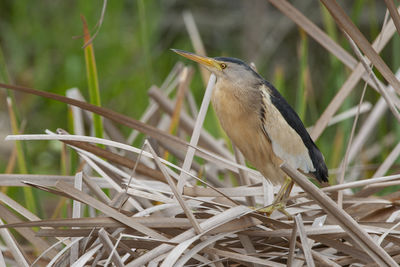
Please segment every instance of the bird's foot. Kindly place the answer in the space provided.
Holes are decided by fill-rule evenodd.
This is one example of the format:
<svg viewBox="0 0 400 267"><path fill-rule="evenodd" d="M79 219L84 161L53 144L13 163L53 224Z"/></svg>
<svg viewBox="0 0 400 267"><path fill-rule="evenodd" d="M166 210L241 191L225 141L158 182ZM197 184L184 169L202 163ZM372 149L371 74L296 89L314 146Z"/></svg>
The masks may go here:
<svg viewBox="0 0 400 267"><path fill-rule="evenodd" d="M257 212L265 214L269 217L273 212L277 210L278 211L285 215L289 220L291 220L293 219L292 215L287 212L286 209L286 204L282 202L277 202L279 203L274 203L266 207L260 209L256 209Z"/></svg>
<svg viewBox="0 0 400 267"><path fill-rule="evenodd" d="M294 183L291 178L287 177L286 178L284 183L282 186L276 196L272 204L263 208L259 209L254 208L257 212L266 214L268 217L276 210L280 212L286 216L289 220L293 220L293 217L286 210L286 204Z"/></svg>

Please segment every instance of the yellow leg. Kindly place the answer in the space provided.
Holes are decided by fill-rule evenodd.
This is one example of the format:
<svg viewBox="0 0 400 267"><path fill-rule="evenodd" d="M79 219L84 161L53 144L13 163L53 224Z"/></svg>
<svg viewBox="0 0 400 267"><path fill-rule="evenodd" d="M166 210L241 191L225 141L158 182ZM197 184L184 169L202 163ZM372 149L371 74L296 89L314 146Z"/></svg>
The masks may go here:
<svg viewBox="0 0 400 267"><path fill-rule="evenodd" d="M272 204L269 206L265 208L257 210L260 212L265 213L269 216L271 215L273 211L278 210L284 214L290 219L292 218L292 217L285 209L287 201L293 187L294 183L291 178L287 177L284 183L280 189Z"/></svg>

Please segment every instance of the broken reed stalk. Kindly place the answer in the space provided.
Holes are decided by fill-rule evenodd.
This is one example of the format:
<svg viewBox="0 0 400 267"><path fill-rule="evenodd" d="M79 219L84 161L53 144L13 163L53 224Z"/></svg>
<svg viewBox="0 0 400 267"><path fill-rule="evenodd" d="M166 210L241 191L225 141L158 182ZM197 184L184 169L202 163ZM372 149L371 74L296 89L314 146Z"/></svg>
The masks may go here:
<svg viewBox="0 0 400 267"><path fill-rule="evenodd" d="M351 37L351 38L364 53L369 59L372 63L379 71L386 80L387 82L391 84L397 93L400 94L400 81L397 80L393 73L387 65L380 56L376 52L368 41L360 31L354 24L344 11L337 3L335 0L321 0L321 1L329 11L332 15L336 22L339 27Z"/></svg>
<svg viewBox="0 0 400 267"><path fill-rule="evenodd" d="M194 147L197 146L203 124L208 108L211 99L212 91L214 87L216 81L216 77L213 73L210 77L203 99L193 132L191 138L190 142L190 146L188 147L182 169L187 172L191 169L191 165L196 151ZM182 193L184 184L186 183L187 175L183 172L181 172L178 183L177 188L180 193Z"/></svg>
<svg viewBox="0 0 400 267"><path fill-rule="evenodd" d="M396 108L387 91L386 90L379 81L375 74L372 70L365 58L362 55L357 46L351 38L347 33L344 33L345 37L346 37L350 44L350 45L365 69L365 70L369 75L372 79L378 89L378 91L385 100L389 108L392 112L394 116L400 124L400 114Z"/></svg>
<svg viewBox="0 0 400 267"><path fill-rule="evenodd" d="M153 155L153 157L157 166L161 171L166 179L175 197L181 206L187 217L191 222L193 227L195 230L198 235L202 232L203 232L199 224L191 211L182 197L182 191L179 191L175 183L170 176L167 171L166 168L161 162L158 157L156 153L146 139L145 144L150 151Z"/></svg>
<svg viewBox="0 0 400 267"><path fill-rule="evenodd" d="M333 217L338 223L357 243L375 262L384 266L398 266L396 262L392 259L384 249L376 244L372 238L363 230L353 218L342 209L339 208L336 203L313 184L303 175L285 163L283 163L280 168L285 172L301 187L308 193L310 197L314 199L323 209L327 213Z"/></svg>
<svg viewBox="0 0 400 267"><path fill-rule="evenodd" d="M393 0L384 0L387 7L393 20L397 30L397 31L400 36L400 16L396 8L395 4Z"/></svg>
<svg viewBox="0 0 400 267"><path fill-rule="evenodd" d="M361 77L368 77L361 63L358 63L352 72L336 94L315 124L310 134L314 140L318 139L322 133L325 129L331 119L337 111L347 97L352 91L355 87L359 81ZM372 45L375 50L379 52L386 46L391 38L395 32L395 28L392 20L383 27L383 28L379 35L377 36ZM369 84L374 89L375 85L371 80ZM367 81L369 79L363 78Z"/></svg>
<svg viewBox="0 0 400 267"><path fill-rule="evenodd" d="M121 222L127 225L127 226L154 238L164 239L166 238L155 231L141 224L134 221L128 216L124 215L112 208L98 200L94 198L84 194L70 185L64 182L56 182L56 188L68 195L99 210L106 214L118 219Z"/></svg>

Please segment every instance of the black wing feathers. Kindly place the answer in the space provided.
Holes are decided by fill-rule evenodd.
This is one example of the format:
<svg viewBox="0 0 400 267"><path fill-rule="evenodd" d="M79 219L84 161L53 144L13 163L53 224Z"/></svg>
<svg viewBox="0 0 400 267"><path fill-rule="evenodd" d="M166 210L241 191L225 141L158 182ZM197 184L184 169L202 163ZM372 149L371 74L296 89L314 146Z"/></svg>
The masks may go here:
<svg viewBox="0 0 400 267"><path fill-rule="evenodd" d="M326 165L322 154L317 147L311 138L297 114L282 96L276 88L266 80L263 80L264 85L271 89L271 93L270 98L273 105L278 109L281 114L285 119L290 126L296 131L303 141L308 150L311 159L313 164L316 171L312 173L317 180L321 182L328 182L328 170Z"/></svg>

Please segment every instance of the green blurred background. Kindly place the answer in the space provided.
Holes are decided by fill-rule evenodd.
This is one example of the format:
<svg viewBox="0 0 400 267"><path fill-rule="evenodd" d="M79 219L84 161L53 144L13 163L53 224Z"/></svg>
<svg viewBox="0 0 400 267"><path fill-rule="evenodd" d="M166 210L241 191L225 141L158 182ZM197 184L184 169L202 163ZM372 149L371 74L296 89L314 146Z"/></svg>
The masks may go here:
<svg viewBox="0 0 400 267"><path fill-rule="evenodd" d="M347 77L349 71L323 48L303 33L293 22L264 0L182 1L133 0L129 1L109 1L102 26L94 42L102 105L137 119L141 116L148 102L147 91L152 84L160 85L177 61L183 59L171 52L170 47L194 51L183 21L182 13L187 10L192 12L209 56L228 56L240 58L248 62L254 62L262 75L274 84L295 108L308 126L312 125L321 114ZM26 0L2 0L0 4L0 45L3 51L7 68L13 83L64 95L66 90L73 87L79 88L88 100L87 82L82 38L73 38L82 35L81 13L86 17L90 29L94 29L101 15L103 1L77 1L55 0L32 1ZM65 104L30 95L16 94L17 105L21 118L26 121L25 133L42 133L46 129L67 128L67 108ZM384 1L358 0L338 2L371 42L379 33L385 14ZM60 174L60 146L49 142L26 142L29 172L39 174ZM329 168L336 168L343 157L353 121L347 120L326 130L317 143L325 155ZM290 1L309 18L349 51L349 46L329 15L316 0ZM0 173L5 171L13 143L3 141L4 136L11 133L6 105L6 90L0 90ZM400 60L399 39L397 34L383 50L382 56L392 69L398 69ZM388 114L380 123L372 142L383 139L390 131L399 132L392 115ZM191 87L199 104L204 90L199 71L196 71ZM344 104L341 111L358 104L363 83L360 83ZM212 117L207 117L206 128L214 134L218 134ZM369 88L366 97L371 103L375 103L379 95ZM390 150L389 146L374 162L382 162ZM126 134L130 133L127 128L120 128Z"/></svg>

